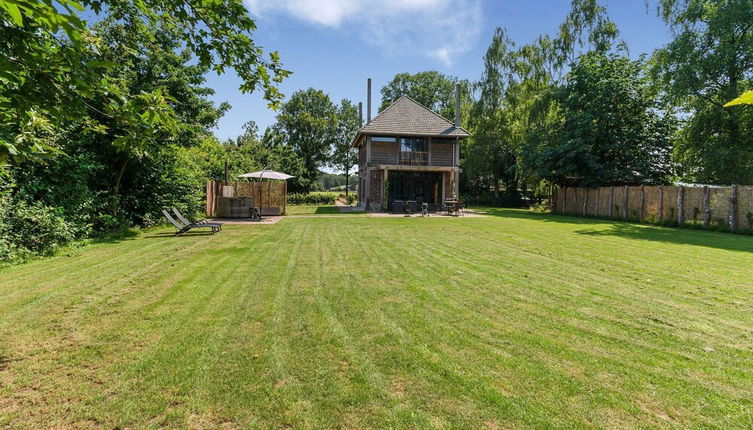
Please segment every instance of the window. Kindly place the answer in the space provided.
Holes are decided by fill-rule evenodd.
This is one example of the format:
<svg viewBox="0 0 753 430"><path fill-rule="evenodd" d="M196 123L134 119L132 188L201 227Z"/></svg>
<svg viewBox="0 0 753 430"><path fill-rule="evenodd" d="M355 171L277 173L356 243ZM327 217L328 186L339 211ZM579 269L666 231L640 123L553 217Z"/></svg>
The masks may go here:
<svg viewBox="0 0 753 430"><path fill-rule="evenodd" d="M452 138L433 138L432 141L432 143L437 144L451 144L456 142L456 139Z"/></svg>
<svg viewBox="0 0 753 430"><path fill-rule="evenodd" d="M387 136L372 136L371 139L372 142L386 142L393 143L397 142L395 137Z"/></svg>
<svg viewBox="0 0 753 430"><path fill-rule="evenodd" d="M428 152L428 147L426 138L401 138L400 141L401 147L401 151L406 152Z"/></svg>

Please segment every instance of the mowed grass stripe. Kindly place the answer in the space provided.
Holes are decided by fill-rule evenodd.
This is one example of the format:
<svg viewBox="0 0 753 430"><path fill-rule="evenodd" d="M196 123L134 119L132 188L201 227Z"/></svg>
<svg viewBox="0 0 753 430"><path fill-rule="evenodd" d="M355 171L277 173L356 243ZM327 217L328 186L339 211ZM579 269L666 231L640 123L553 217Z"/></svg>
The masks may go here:
<svg viewBox="0 0 753 430"><path fill-rule="evenodd" d="M0 424L18 428L55 426L317 428L688 427L747 427L753 424L753 332L750 249L752 238L502 210L490 218L430 219L351 217L290 218L275 226L228 227L224 233L211 237L147 239L143 237L82 249L78 255L42 260L48 266L38 278L28 272L38 264L3 269L0 287L0 329L0 387ZM79 284L52 268L76 269L77 257L85 266L96 260L88 252L107 254L118 266L97 265L99 273ZM33 279L47 284L36 293L17 290ZM18 311L17 298L47 294ZM140 240L144 248L143 256L136 252ZM174 252L187 245L188 253Z"/></svg>

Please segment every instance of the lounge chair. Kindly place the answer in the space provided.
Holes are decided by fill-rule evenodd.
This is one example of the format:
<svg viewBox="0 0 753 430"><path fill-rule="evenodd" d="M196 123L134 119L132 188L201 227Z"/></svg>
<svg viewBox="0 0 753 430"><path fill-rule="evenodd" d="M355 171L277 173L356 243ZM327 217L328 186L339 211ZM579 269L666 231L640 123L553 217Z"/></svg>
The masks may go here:
<svg viewBox="0 0 753 430"><path fill-rule="evenodd" d="M176 231L175 236L178 236L187 232L195 228L212 228L212 234L216 233L222 227L218 224L214 223L192 224L182 224L174 219L166 210L162 210L163 215L167 218L170 223L175 227Z"/></svg>
<svg viewBox="0 0 753 430"><path fill-rule="evenodd" d="M182 215L182 213L175 207L173 207L172 210L177 217L179 221L186 225L194 224L199 225L209 224L210 222L205 219L194 221L190 221ZM219 231L223 230L222 229L222 223L217 222L213 222L210 224L215 224L219 225Z"/></svg>

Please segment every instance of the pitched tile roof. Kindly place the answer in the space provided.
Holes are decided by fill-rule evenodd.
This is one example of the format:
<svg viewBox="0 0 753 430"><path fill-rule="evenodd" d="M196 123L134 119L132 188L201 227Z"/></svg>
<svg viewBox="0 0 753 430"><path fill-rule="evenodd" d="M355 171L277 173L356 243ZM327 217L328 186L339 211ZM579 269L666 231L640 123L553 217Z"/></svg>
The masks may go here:
<svg viewBox="0 0 753 430"><path fill-rule="evenodd" d="M356 139L363 134L375 135L375 134L398 135L440 136L464 138L472 135L461 127L455 127L453 122L446 119L439 114L409 97L404 95L398 99L374 118L371 122L359 129Z"/></svg>

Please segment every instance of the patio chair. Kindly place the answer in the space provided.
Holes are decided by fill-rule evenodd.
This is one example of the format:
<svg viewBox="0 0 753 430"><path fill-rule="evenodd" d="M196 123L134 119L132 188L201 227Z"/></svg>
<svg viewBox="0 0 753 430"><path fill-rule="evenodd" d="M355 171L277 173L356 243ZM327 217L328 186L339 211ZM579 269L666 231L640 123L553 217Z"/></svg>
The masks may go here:
<svg viewBox="0 0 753 430"><path fill-rule="evenodd" d="M173 207L172 210L174 214L175 214L179 221L186 225L194 224L198 225L209 224L210 222L205 219L194 221L190 221L185 217L182 214L176 207ZM222 223L216 222L211 223L219 225L219 231L223 230L222 229Z"/></svg>
<svg viewBox="0 0 753 430"><path fill-rule="evenodd" d="M182 224L174 219L166 210L162 210L162 213L175 228L176 232L174 236L178 236L187 232L195 228L212 228L212 234L214 234L218 231L221 226L215 223L191 224Z"/></svg>

